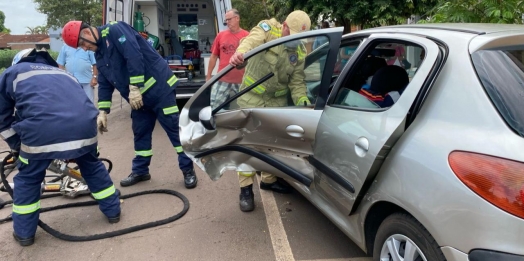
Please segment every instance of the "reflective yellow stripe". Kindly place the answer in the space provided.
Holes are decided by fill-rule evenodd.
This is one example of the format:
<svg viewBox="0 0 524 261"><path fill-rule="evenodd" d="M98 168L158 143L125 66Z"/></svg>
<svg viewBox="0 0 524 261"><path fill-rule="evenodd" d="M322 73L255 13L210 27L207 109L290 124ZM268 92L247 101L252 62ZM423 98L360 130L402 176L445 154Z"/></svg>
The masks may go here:
<svg viewBox="0 0 524 261"><path fill-rule="evenodd" d="M104 37L108 36L109 32L109 27L106 28L101 31L102 35L102 37Z"/></svg>
<svg viewBox="0 0 524 261"><path fill-rule="evenodd" d="M140 88L140 93L142 94L144 93L156 83L156 81L152 76L144 85L144 87Z"/></svg>
<svg viewBox="0 0 524 261"><path fill-rule="evenodd" d="M26 164L27 166L29 164L28 159L24 158L21 156L19 156L20 161Z"/></svg>
<svg viewBox="0 0 524 261"><path fill-rule="evenodd" d="M102 108L103 109L107 108L111 108L112 102L110 101L101 101L99 102L98 103L98 108Z"/></svg>
<svg viewBox="0 0 524 261"><path fill-rule="evenodd" d="M262 85L258 85L257 87L253 88L253 91L258 94L262 94L266 92L266 88ZM247 88L255 82L254 79L249 76L246 76L244 81L244 85L245 84Z"/></svg>
<svg viewBox="0 0 524 261"><path fill-rule="evenodd" d="M288 93L288 89L285 89L281 90L275 92L275 97L279 97L287 94Z"/></svg>
<svg viewBox="0 0 524 261"><path fill-rule="evenodd" d="M270 35L271 34L277 37L281 37L281 30L277 28L273 27L272 27L270 31Z"/></svg>
<svg viewBox="0 0 524 261"><path fill-rule="evenodd" d="M175 149L177 153L182 153L183 151L183 147L181 146L176 146Z"/></svg>
<svg viewBox="0 0 524 261"><path fill-rule="evenodd" d="M264 87L259 85L260 86L258 86L254 88L253 87L253 91L257 93L258 94L263 94L266 90Z"/></svg>
<svg viewBox="0 0 524 261"><path fill-rule="evenodd" d="M300 60L304 60L306 56L306 53L307 51L304 45L303 44L299 44L301 45L297 48L298 59Z"/></svg>
<svg viewBox="0 0 524 261"><path fill-rule="evenodd" d="M144 76L142 75L138 76L136 76L130 77L130 84L134 85L135 84L144 82Z"/></svg>
<svg viewBox="0 0 524 261"><path fill-rule="evenodd" d="M174 74L167 82L170 87L172 87L178 80L178 79Z"/></svg>
<svg viewBox="0 0 524 261"><path fill-rule="evenodd" d="M29 214L35 212L40 209L40 200L37 202L32 204L26 205L15 205L13 204L12 208L12 212L18 214Z"/></svg>
<svg viewBox="0 0 524 261"><path fill-rule="evenodd" d="M307 103L305 104L310 104L309 99L305 96L303 96L298 100L296 105L299 106L303 106L305 101Z"/></svg>
<svg viewBox="0 0 524 261"><path fill-rule="evenodd" d="M239 171L238 174L245 177L250 177L256 174L254 173L256 172L247 172Z"/></svg>
<svg viewBox="0 0 524 261"><path fill-rule="evenodd" d="M165 108L163 110L164 114L167 115L173 114L179 112L179 110L177 106L176 105L171 107Z"/></svg>
<svg viewBox="0 0 524 261"><path fill-rule="evenodd" d="M116 192L114 185L111 185L110 187L106 189L96 193L92 193L93 197L97 200L101 200L108 197L112 195Z"/></svg>
<svg viewBox="0 0 524 261"><path fill-rule="evenodd" d="M117 21L110 21L109 24L112 25L117 24Z"/></svg>
<svg viewBox="0 0 524 261"><path fill-rule="evenodd" d="M145 150L141 151L135 151L135 155L139 156L148 157L152 156L153 154L152 150Z"/></svg>

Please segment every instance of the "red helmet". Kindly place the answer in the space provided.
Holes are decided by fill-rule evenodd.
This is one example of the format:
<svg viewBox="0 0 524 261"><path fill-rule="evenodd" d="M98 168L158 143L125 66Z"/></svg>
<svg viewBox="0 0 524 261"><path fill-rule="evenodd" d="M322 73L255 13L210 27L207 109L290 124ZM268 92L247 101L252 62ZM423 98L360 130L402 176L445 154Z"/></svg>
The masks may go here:
<svg viewBox="0 0 524 261"><path fill-rule="evenodd" d="M74 48L77 48L78 46L80 32L82 28L82 22L80 21L70 21L64 25L62 32L62 38L67 45Z"/></svg>

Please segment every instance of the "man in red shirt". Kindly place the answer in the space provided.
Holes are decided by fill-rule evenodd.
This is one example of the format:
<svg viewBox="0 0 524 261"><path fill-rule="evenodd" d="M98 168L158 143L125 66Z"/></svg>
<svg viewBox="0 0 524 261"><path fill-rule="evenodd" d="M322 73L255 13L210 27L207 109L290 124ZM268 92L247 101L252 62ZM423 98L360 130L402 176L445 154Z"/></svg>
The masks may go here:
<svg viewBox="0 0 524 261"><path fill-rule="evenodd" d="M240 27L240 18L238 10L232 9L226 12L225 21L229 29L220 32L214 40L211 50L211 55L208 66L208 71L206 77L206 82L211 78L211 74L216 64L217 59L219 59L219 63L218 72L228 65L231 57L235 52L241 39L247 36L250 33ZM226 101L231 95L237 93L241 84L244 70L234 69L225 75L212 87L211 94L211 107L214 108Z"/></svg>

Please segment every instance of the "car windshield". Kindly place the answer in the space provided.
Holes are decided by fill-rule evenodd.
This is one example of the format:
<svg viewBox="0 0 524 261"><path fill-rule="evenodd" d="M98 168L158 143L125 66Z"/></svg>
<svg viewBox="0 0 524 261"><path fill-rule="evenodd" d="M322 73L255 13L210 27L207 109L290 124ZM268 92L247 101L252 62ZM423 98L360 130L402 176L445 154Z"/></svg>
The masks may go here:
<svg viewBox="0 0 524 261"><path fill-rule="evenodd" d="M524 46L516 48L493 50L484 50L478 51L472 54L473 63L482 84L493 103L507 124L520 136L524 137L524 106L521 105L524 98Z"/></svg>

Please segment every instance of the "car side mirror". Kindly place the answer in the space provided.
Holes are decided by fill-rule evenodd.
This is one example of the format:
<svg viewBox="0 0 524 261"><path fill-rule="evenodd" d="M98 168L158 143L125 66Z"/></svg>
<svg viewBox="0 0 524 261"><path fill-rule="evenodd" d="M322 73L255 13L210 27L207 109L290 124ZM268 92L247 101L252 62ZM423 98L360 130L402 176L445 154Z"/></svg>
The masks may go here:
<svg viewBox="0 0 524 261"><path fill-rule="evenodd" d="M205 129L210 130L214 130L216 129L216 125L214 120L214 116L212 114L212 110L211 106L206 106L208 107L204 107L199 113L199 121L201 122Z"/></svg>

